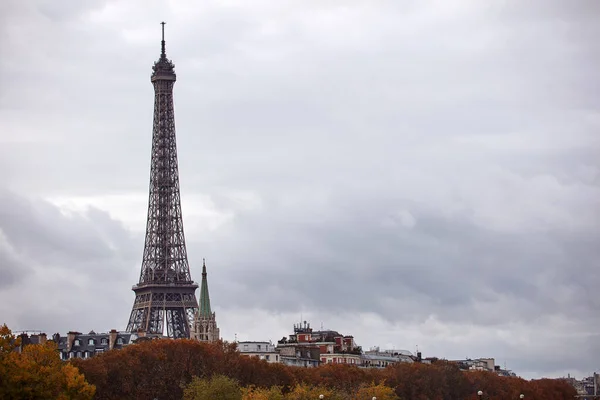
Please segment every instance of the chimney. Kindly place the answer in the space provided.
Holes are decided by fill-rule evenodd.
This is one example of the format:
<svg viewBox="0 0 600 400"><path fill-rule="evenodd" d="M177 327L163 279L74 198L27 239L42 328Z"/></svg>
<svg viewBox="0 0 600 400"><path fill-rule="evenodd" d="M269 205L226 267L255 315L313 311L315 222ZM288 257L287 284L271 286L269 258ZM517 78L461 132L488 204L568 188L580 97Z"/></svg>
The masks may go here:
<svg viewBox="0 0 600 400"><path fill-rule="evenodd" d="M111 350L113 349L116 342L118 332L114 329L112 329L109 333L109 350Z"/></svg>
<svg viewBox="0 0 600 400"><path fill-rule="evenodd" d="M45 344L47 341L47 337L46 333L40 333L39 336L39 343L41 344Z"/></svg>
<svg viewBox="0 0 600 400"><path fill-rule="evenodd" d="M79 333L74 331L69 331L67 334L67 352L70 352L71 349L76 335Z"/></svg>

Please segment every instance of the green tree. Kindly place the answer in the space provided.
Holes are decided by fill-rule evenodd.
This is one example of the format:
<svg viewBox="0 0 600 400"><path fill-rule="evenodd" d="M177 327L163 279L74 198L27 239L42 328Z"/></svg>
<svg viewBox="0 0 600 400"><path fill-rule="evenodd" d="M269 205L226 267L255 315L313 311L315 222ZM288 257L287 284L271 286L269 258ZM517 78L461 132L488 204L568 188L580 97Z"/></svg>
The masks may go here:
<svg viewBox="0 0 600 400"><path fill-rule="evenodd" d="M201 379L197 377L193 377L191 382L184 388L183 399L186 400L242 400L242 393L239 384L234 380L222 375L216 375L209 379Z"/></svg>

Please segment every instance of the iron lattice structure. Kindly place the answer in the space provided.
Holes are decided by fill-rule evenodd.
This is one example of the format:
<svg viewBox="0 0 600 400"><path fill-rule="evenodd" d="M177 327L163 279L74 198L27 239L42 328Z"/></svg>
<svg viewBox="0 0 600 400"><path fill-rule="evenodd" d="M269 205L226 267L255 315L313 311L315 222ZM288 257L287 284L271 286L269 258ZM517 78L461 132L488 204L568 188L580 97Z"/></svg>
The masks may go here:
<svg viewBox="0 0 600 400"><path fill-rule="evenodd" d="M143 332L147 335L161 335L173 338L190 338L191 330L198 307L195 292L198 286L191 278L186 249L181 208L173 100L173 87L176 80L173 63L166 58L164 35L164 22L162 31L161 54L159 60L154 63L151 79L155 90L151 166L148 211L144 250L139 283L132 288L136 296L127 328L127 332Z"/></svg>

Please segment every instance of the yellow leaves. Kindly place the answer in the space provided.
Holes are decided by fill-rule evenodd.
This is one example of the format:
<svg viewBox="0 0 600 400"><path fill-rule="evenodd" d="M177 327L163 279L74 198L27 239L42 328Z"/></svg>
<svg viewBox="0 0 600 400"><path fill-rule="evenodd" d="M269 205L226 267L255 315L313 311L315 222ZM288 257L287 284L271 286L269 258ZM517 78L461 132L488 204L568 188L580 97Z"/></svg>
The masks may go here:
<svg viewBox="0 0 600 400"><path fill-rule="evenodd" d="M21 337L18 338L13 335L11 330L6 326L8 325L4 324L0 327L0 358L4 354L8 354L20 346L21 341Z"/></svg>
<svg viewBox="0 0 600 400"><path fill-rule="evenodd" d="M242 396L240 388L236 381L223 375L216 375L209 379L201 379L197 377L193 377L192 381L185 387L183 398L185 400L242 400Z"/></svg>
<svg viewBox="0 0 600 400"><path fill-rule="evenodd" d="M273 386L269 388L257 388L253 386L248 386L250 387L242 388L242 400L284 400L285 398L279 386Z"/></svg>
<svg viewBox="0 0 600 400"><path fill-rule="evenodd" d="M358 390L356 394L353 398L353 400L371 400L374 396L378 400L399 400L399 398L396 394L393 388L389 387L382 383L376 384L378 385L372 384L369 386L363 386Z"/></svg>
<svg viewBox="0 0 600 400"><path fill-rule="evenodd" d="M3 349L4 354L0 359L0 399L50 399L73 400L91 400L95 393L95 387L86 382L84 376L73 366L60 360L55 344L51 342L44 344L29 345L24 347L21 353L15 351L5 352L5 344L9 342L12 335L5 324L0 330L0 345Z"/></svg>
<svg viewBox="0 0 600 400"><path fill-rule="evenodd" d="M312 386L304 384L300 384L295 386L293 390L285 396L285 400L312 400L319 399L322 394L324 400L339 400L343 399L343 395L338 392L328 388L321 386Z"/></svg>
<svg viewBox="0 0 600 400"><path fill-rule="evenodd" d="M92 399L96 390L95 386L91 385L85 381L85 377L81 374L77 368L69 364L65 364L62 369L63 371L65 384L64 391L65 399L78 400L83 400Z"/></svg>

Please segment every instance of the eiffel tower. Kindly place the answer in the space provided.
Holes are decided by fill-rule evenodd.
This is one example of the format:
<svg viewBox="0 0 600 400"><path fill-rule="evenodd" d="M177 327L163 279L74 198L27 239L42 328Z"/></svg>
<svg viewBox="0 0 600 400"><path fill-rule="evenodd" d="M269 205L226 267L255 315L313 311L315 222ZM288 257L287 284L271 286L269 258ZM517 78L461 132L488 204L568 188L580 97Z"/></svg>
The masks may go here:
<svg viewBox="0 0 600 400"><path fill-rule="evenodd" d="M173 87L176 80L174 65L166 56L164 34L164 21L162 24L161 54L159 60L154 63L151 81L154 87L154 111L148 211L144 250L139 283L132 288L136 296L126 331L149 336L165 336L171 338L190 338L195 315L199 309L195 294L198 284L192 281L187 256L183 226L180 196L173 99Z"/></svg>

